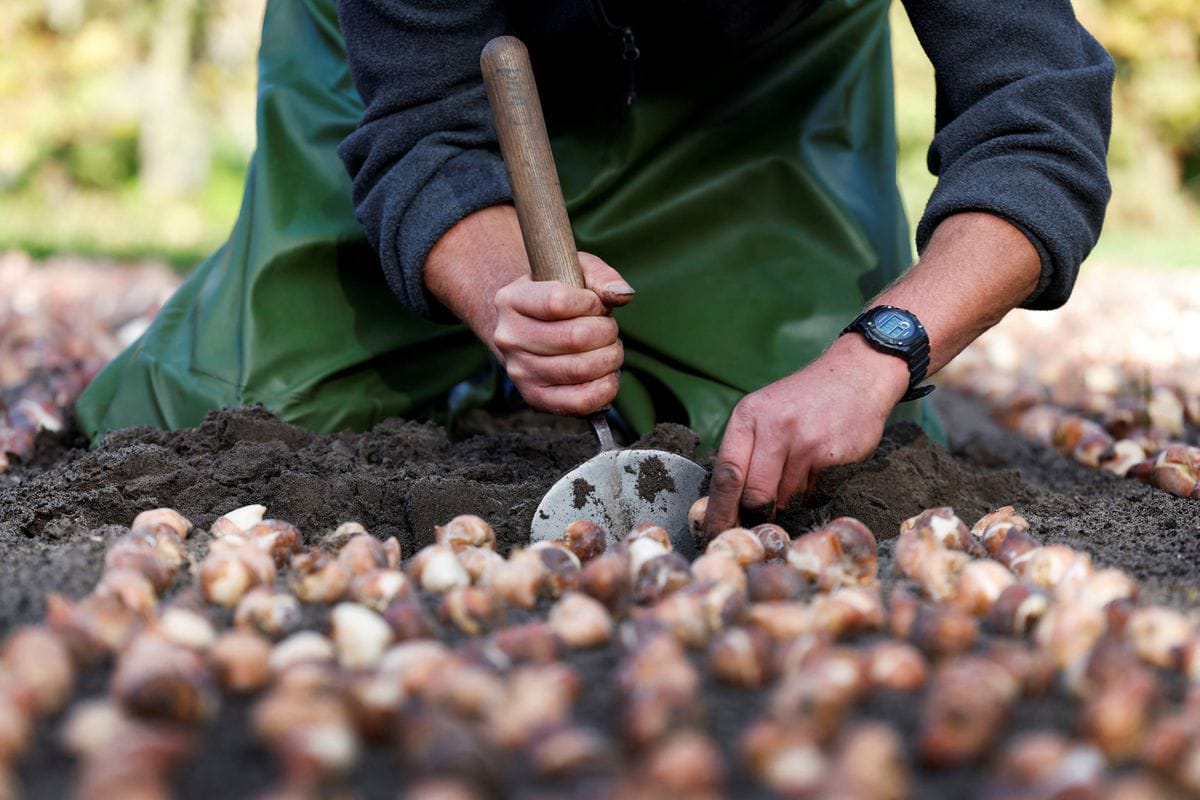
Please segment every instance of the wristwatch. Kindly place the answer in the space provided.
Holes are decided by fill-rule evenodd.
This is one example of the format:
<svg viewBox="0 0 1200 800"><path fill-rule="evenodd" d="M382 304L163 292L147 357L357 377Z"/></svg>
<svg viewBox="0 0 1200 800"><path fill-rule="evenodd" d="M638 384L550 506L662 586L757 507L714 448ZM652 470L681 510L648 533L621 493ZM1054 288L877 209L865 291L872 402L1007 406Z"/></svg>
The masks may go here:
<svg viewBox="0 0 1200 800"><path fill-rule="evenodd" d="M878 305L862 313L842 331L842 335L853 332L861 333L868 343L877 350L904 358L908 365L910 377L907 391L900 401L909 401L926 396L935 389L932 385L920 386L928 371L930 348L927 332L916 317L909 311L889 305Z"/></svg>

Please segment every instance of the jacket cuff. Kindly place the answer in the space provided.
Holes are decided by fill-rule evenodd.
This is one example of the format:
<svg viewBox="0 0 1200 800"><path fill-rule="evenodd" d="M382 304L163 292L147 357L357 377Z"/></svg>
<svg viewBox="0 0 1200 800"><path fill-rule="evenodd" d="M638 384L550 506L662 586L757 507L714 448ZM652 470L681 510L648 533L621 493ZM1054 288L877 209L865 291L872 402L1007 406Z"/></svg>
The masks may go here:
<svg viewBox="0 0 1200 800"><path fill-rule="evenodd" d="M423 280L423 270L427 257L439 239L457 223L474 212L493 206L512 203L512 195L508 177L503 161L498 155L487 150L473 149L464 151L442 164L418 190L396 224L394 249L398 270L385 270L390 287L404 305L424 317L439 322L456 322L457 318L426 289Z"/></svg>
<svg viewBox="0 0 1200 800"><path fill-rule="evenodd" d="M1099 185L1072 189L1054 177L1055 166L1051 158L1038 168L1030 168L1028 157L994 157L941 176L917 228L916 239L918 253L923 253L934 231L943 220L955 214L967 212L984 212L1000 217L1022 231L1034 246L1041 260L1041 274L1034 292L1020 305L1026 309L1047 310L1061 307L1071 294L1080 266L1097 241L1103 219L1102 213L1095 220L1081 210L1078 198L1082 194L1107 197L1109 193L1108 181L1102 177Z"/></svg>

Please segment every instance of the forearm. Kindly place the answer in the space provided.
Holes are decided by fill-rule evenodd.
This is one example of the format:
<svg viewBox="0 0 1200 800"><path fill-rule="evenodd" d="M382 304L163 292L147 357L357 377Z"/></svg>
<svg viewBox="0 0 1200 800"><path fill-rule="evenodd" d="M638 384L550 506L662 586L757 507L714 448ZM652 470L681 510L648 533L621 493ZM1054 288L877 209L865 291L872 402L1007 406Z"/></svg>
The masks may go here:
<svg viewBox="0 0 1200 800"><path fill-rule="evenodd" d="M496 327L497 313L495 298L498 290L519 278L531 274L515 210L510 204L486 208L465 217L439 239L426 260L423 275L424 283L429 292L461 320L498 356L492 335Z"/></svg>
<svg viewBox="0 0 1200 800"><path fill-rule="evenodd" d="M436 242L421 272L425 288L470 328L493 353L523 397L534 408L562 414L585 415L612 402L616 394L623 351L611 310L632 300L633 290L613 268L591 254L578 254L586 288L571 287L557 281L534 281L514 207L500 204L478 211L462 219Z"/></svg>
<svg viewBox="0 0 1200 800"><path fill-rule="evenodd" d="M883 304L904 308L917 316L928 332L931 347L929 375L936 373L982 333L1000 321L1007 312L1021 304L1036 288L1042 265L1036 249L1021 231L998 217L983 213L964 213L947 218L934 232L921 260L894 284L868 303L868 307ZM888 401L878 409L884 416L906 391L909 375L903 360L872 348L862 336L840 336L814 365L828 378L864 383L864 390Z"/></svg>
<svg viewBox="0 0 1200 800"><path fill-rule="evenodd" d="M1025 234L1004 220L986 213L964 213L948 217L937 227L920 261L898 281L874 299L870 305L888 304L906 309L916 315L928 331L931 347L930 374L936 373L982 333L1000 321L1008 312L1022 303L1036 289L1041 271L1040 256Z"/></svg>

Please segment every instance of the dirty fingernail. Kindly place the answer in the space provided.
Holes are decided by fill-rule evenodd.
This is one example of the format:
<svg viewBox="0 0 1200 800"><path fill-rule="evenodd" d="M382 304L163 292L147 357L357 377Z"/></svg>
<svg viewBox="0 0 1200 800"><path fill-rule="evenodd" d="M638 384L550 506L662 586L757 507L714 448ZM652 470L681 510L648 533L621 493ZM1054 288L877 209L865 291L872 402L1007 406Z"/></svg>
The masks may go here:
<svg viewBox="0 0 1200 800"><path fill-rule="evenodd" d="M615 295L631 295L635 294L635 289L626 282L624 280L611 282L604 287L606 292Z"/></svg>

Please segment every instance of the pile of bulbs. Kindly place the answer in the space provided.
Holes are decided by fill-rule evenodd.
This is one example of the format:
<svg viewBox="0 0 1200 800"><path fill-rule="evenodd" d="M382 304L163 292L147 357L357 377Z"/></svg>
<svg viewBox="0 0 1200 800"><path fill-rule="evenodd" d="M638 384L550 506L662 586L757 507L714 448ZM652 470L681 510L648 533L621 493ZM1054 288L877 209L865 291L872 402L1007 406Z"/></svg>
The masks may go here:
<svg viewBox="0 0 1200 800"><path fill-rule="evenodd" d="M1110 270L1084 275L1068 304L1054 313L1015 311L964 351L939 374L939 381L979 398L993 410L1001 424L1088 467L1138 479L1181 497L1200 498L1200 377L1200 286L1179 279L1178 275Z"/></svg>
<svg viewBox="0 0 1200 800"><path fill-rule="evenodd" d="M252 504L216 519L205 555L198 559L191 522L170 508L145 511L109 550L95 591L76 602L51 594L45 622L13 630L0 648L0 798L17 797L16 766L42 722L68 704L80 672L112 660L108 695L79 700L68 709L54 736L78 762L75 797L168 798L173 775L201 746L224 696L251 696L253 735L276 759L280 780L273 799L334 796L352 777L366 747L391 748L409 798L488 797L511 791L514 775L617 797L723 797L741 780L786 797L887 799L914 796L913 770L987 763L983 798L1163 798L1200 795L1200 628L1184 612L1139 602L1137 584L1120 570L1097 568L1086 553L1060 545L1042 545L1010 506L967 526L950 508L931 509L903 523L893 551L899 575L887 593L879 580L877 537L859 521L842 517L794 538L776 524L735 529L704 539L704 498L691 511L691 526L703 554L690 563L673 549L666 529L640 524L615 545L593 522L575 521L558 540L498 554L493 528L479 516L458 516L436 530L436 542L404 559L397 540L380 541L356 523L346 523L309 548L299 530ZM1041 729L1005 737L1016 704L1054 690L1069 692L1080 710L1076 737ZM732 743L714 738L703 686L714 679L735 692L764 692L762 708ZM891 720L865 719L855 710L875 695L911 695L921 710L914 736ZM617 655L610 686L587 686L575 655L604 647ZM589 691L611 698L612 731L579 720L576 707Z"/></svg>
<svg viewBox="0 0 1200 800"><path fill-rule="evenodd" d="M123 265L98 264L63 255L38 264L21 252L0 253L0 319L0 474L9 468L11 459L27 457L33 450L34 438L40 430L59 431L66 425L66 413L95 374L148 326L161 304L180 280L162 264Z"/></svg>

